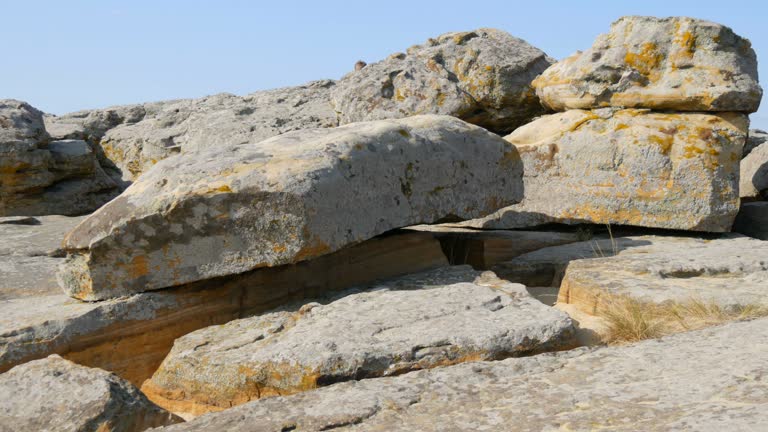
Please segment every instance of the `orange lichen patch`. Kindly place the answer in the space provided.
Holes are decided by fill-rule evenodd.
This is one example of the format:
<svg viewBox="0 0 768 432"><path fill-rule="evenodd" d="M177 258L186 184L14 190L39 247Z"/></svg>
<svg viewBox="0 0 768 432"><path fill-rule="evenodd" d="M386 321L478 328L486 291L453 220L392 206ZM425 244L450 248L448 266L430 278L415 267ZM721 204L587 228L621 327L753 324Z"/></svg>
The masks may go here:
<svg viewBox="0 0 768 432"><path fill-rule="evenodd" d="M625 56L625 63L653 81L655 81L658 76L658 68L663 58L662 54L658 52L655 44L651 42L647 42L642 44L638 52L634 52L628 51Z"/></svg>
<svg viewBox="0 0 768 432"><path fill-rule="evenodd" d="M138 255L133 258L131 262L130 267L129 274L134 278L138 278L149 274L149 269L148 260L145 255Z"/></svg>
<svg viewBox="0 0 768 432"><path fill-rule="evenodd" d="M316 257L323 255L332 251L331 247L327 244L321 240L315 238L313 241L306 242L309 244L298 251L294 258L295 261L300 261Z"/></svg>
<svg viewBox="0 0 768 432"><path fill-rule="evenodd" d="M629 128L630 127L626 124L624 123L620 123L615 126L614 131L617 131Z"/></svg>
<svg viewBox="0 0 768 432"><path fill-rule="evenodd" d="M284 245L276 244L272 246L272 250L276 253L281 254L279 253L284 253L287 249L288 248Z"/></svg>
<svg viewBox="0 0 768 432"><path fill-rule="evenodd" d="M657 135L650 135L648 138L650 142L652 142L658 145L662 154L668 155L672 147L674 140L673 136L668 135L661 137Z"/></svg>

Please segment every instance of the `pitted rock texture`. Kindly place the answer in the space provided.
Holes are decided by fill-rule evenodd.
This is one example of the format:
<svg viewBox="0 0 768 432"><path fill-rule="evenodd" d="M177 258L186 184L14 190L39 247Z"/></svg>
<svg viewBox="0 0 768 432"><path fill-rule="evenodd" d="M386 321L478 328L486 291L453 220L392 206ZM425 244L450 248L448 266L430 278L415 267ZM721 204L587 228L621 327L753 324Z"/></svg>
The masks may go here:
<svg viewBox="0 0 768 432"><path fill-rule="evenodd" d="M479 360L494 360L572 346L574 330L570 319L563 313L542 304L529 295L524 286L500 280L490 272L480 273L467 266L455 266L377 283L354 292L347 292L327 302L307 304L200 330L178 339L170 353L153 377L141 389L155 402L173 411L194 414L223 409L258 398L296 393L347 380L396 375L415 370Z"/></svg>
<svg viewBox="0 0 768 432"><path fill-rule="evenodd" d="M70 296L86 300L96 300L173 286L198 280L239 273L259 267L280 265L318 257L402 226L436 222L447 217L469 218L479 217L518 201L522 195L521 167L516 148L496 135L449 116L416 116L405 119L361 123L330 129L311 129L282 135L260 143L219 147L181 158L166 159L143 176L120 196L93 214L68 235L63 245L69 254L59 273L60 284Z"/></svg>
<svg viewBox="0 0 768 432"><path fill-rule="evenodd" d="M400 376L344 383L292 396L262 399L221 412L205 415L187 423L161 428L163 432L230 430L243 431L375 431L410 430L428 431L465 430L493 431L512 429L523 432L566 430L657 431L748 431L768 422L768 399L762 379L768 372L764 354L768 348L768 318L730 324L629 345L579 350L492 362L479 362L421 371Z"/></svg>
<svg viewBox="0 0 768 432"><path fill-rule="evenodd" d="M175 339L196 330L273 309L284 304L316 297L380 279L386 279L445 266L448 264L437 240L427 234L398 231L309 261L198 282L172 289L139 294L118 299L95 302L80 302L61 294L41 293L36 297L0 290L6 300L0 300L0 374L16 365L56 353L78 363L112 371L138 385L151 376L169 352Z"/></svg>
<svg viewBox="0 0 768 432"><path fill-rule="evenodd" d="M734 223L733 231L755 238L763 240L768 240L768 202L764 201L757 202L743 203Z"/></svg>
<svg viewBox="0 0 768 432"><path fill-rule="evenodd" d="M741 160L740 167L740 182L739 189L741 198L750 199L768 199L768 141L755 147Z"/></svg>
<svg viewBox="0 0 768 432"><path fill-rule="evenodd" d="M366 66L345 76L332 91L332 102L342 124L363 121L405 117L420 114L441 114L454 116L501 134L508 133L545 111L536 98L531 81L554 62L545 53L522 40L496 29L479 29L474 31L443 34L420 45L413 46L404 53L396 53L381 61Z"/></svg>
<svg viewBox="0 0 768 432"><path fill-rule="evenodd" d="M140 432L149 428L178 423L181 419L150 402L136 387L122 379L105 371L79 366L56 355L27 363L0 375L0 420L0 432L27 432L50 431L73 432Z"/></svg>
<svg viewBox="0 0 768 432"><path fill-rule="evenodd" d="M621 18L612 24L610 32L599 36L590 49L575 54L555 64L533 82L536 92L544 105L554 110L585 109L609 106L681 111L735 111L748 113L757 111L763 91L758 83L757 59L749 41L735 34L730 28L711 22L684 17L661 18L629 16Z"/></svg>
<svg viewBox="0 0 768 432"><path fill-rule="evenodd" d="M139 121L125 121L106 131L100 141L105 156L121 170L124 179L132 181L159 161L175 154L195 152L206 148L240 144L253 144L283 133L304 129L333 127L338 124L337 117L330 104L330 92L336 83L331 80L312 81L302 86L281 88L258 92L244 96L220 94L203 98L164 102L137 109L146 111Z"/></svg>
<svg viewBox="0 0 768 432"><path fill-rule="evenodd" d="M570 224L579 223L614 224L699 231L729 232L739 206L739 163L747 131L748 118L743 114L661 113L635 109L619 110L606 108L592 111L574 110L542 117L518 129L505 138L518 148L524 167L524 201L483 218L459 225L498 229L528 227L553 222Z"/></svg>
<svg viewBox="0 0 768 432"><path fill-rule="evenodd" d="M646 245L619 250L604 257L574 260L569 263L560 287L558 302L572 304L588 314L599 315L608 301L621 297L630 297L641 302L656 303L670 302L684 304L693 300L716 305L725 310L741 306L768 306L768 242L732 234L722 237L708 240L695 238L663 236L640 236L627 239Z"/></svg>

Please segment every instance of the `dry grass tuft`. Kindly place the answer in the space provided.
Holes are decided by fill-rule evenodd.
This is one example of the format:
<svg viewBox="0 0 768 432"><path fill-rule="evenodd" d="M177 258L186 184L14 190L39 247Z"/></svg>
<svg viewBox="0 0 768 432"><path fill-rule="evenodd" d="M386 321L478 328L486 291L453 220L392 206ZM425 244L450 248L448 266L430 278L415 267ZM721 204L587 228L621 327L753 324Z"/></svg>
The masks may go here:
<svg viewBox="0 0 768 432"><path fill-rule="evenodd" d="M660 337L669 334L685 331L698 329L731 321L750 319L764 316L768 316L768 307L751 304L725 308L712 301L708 301L692 298L682 302L667 302L659 304L641 301L627 297L618 297L609 301L598 311L598 315L606 321L606 332L603 336L605 341L610 344L620 344Z"/></svg>

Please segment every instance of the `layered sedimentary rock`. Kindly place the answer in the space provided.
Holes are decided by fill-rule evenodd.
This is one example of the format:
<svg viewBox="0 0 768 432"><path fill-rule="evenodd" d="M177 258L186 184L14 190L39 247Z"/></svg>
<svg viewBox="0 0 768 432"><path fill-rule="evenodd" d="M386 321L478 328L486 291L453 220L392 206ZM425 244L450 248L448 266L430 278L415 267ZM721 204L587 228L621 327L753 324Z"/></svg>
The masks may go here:
<svg viewBox="0 0 768 432"><path fill-rule="evenodd" d="M47 358L27 363L0 375L0 432L27 432L50 431L73 432L140 432L149 428L178 423L181 419L150 402L135 386L113 374L100 370L80 366L53 354Z"/></svg>
<svg viewBox="0 0 768 432"><path fill-rule="evenodd" d="M610 32L599 36L590 49L575 54L547 69L533 84L543 104L554 110L577 109L616 106L682 111L728 111L751 112L757 111L762 95L758 80L756 55L748 40L737 35L729 28L716 23L683 17L661 18L629 16L621 18L612 24Z"/></svg>
<svg viewBox="0 0 768 432"><path fill-rule="evenodd" d="M427 234L406 232L376 238L311 261L269 269L261 269L238 275L191 284L174 289L136 295L124 298L99 302L85 303L51 292L39 297L20 296L9 293L4 301L0 301L0 373L15 365L56 353L79 363L113 371L138 385L148 378L166 356L176 338L206 326L221 324L285 304L380 279L394 277L448 265L437 241Z"/></svg>
<svg viewBox="0 0 768 432"><path fill-rule="evenodd" d="M52 141L45 128L42 112L23 102L12 100L0 100L0 216L61 214L66 215L84 214L97 208L119 193L119 186L102 168L95 152L89 143L79 140L66 140Z"/></svg>
<svg viewBox="0 0 768 432"><path fill-rule="evenodd" d="M760 424L768 424L768 413L764 408L768 401L761 378L768 373L764 355L768 347L768 318L735 323L634 344L590 350L582 349L556 354L458 365L407 374L402 376L346 383L286 397L261 399L223 412L206 415L187 423L161 428L163 432L227 430L251 431L390 430L442 431L447 430L496 430L513 428L520 431L605 429L613 431L662 430L749 430Z"/></svg>
<svg viewBox="0 0 768 432"><path fill-rule="evenodd" d="M295 393L343 381L401 374L410 371L471 361L494 360L568 347L573 343L573 327L567 315L545 306L528 295L523 285L504 282L491 273L480 273L466 266L454 266L377 283L319 303L315 302L200 330L180 338L153 377L141 389L158 404L174 411L193 414L222 409L254 399Z"/></svg>
<svg viewBox="0 0 768 432"><path fill-rule="evenodd" d="M404 53L394 53L384 60L366 66L345 76L332 91L332 101L342 124L354 122L403 117L420 114L442 114L455 116L498 133L509 133L543 111L530 82L554 62L545 53L522 40L496 29L479 29L474 31L443 34L420 45L413 46Z"/></svg>
<svg viewBox="0 0 768 432"><path fill-rule="evenodd" d="M505 138L517 147L524 166L525 198L521 203L501 210L485 218L469 221L463 225L481 228L519 228L552 222L613 224L717 232L729 231L739 208L739 162L747 131L748 118L743 114L661 113L635 109L619 110L606 108L592 111L574 110L542 117L518 129Z"/></svg>
<svg viewBox="0 0 768 432"><path fill-rule="evenodd" d="M734 223L733 231L755 238L763 240L768 240L768 202L764 201L746 203L742 204L741 208Z"/></svg>
<svg viewBox="0 0 768 432"><path fill-rule="evenodd" d="M405 119L360 123L332 129L313 129L288 133L254 145L230 145L163 161L137 181L119 197L93 214L68 235L63 244L69 255L58 276L67 294L85 300L95 300L168 287L203 279L239 273L259 267L281 265L317 257L402 226L434 222L448 217L464 219L481 216L519 200L522 192L521 167L517 150L498 136L448 116L417 116Z"/></svg>
<svg viewBox="0 0 768 432"><path fill-rule="evenodd" d="M752 199L759 199L768 198L768 142L764 142L752 148L748 154L741 160L740 167L740 182L739 189L741 198Z"/></svg>

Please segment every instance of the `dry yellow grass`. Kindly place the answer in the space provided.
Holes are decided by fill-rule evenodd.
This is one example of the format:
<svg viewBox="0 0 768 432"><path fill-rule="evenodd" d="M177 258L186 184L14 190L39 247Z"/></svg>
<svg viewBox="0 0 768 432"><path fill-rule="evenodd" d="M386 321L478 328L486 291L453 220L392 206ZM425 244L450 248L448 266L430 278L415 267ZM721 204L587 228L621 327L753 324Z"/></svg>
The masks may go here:
<svg viewBox="0 0 768 432"><path fill-rule="evenodd" d="M608 343L615 344L634 342L646 339L656 338L669 334L702 328L731 321L749 319L768 315L768 307L757 305L743 305L725 308L718 305L713 301L709 301L693 298L680 302L667 302L659 304L641 301L627 297L618 297L605 303L604 307L598 311L598 316L604 319L606 324L606 331L602 338Z"/></svg>

